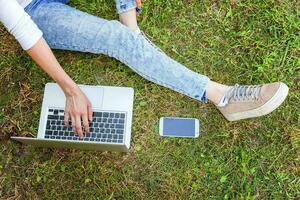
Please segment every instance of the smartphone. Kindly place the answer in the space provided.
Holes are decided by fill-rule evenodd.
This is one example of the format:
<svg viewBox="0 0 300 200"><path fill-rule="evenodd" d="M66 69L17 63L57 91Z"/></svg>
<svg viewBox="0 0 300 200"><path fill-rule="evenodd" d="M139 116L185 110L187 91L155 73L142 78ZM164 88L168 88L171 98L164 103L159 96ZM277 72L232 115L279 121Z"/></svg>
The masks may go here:
<svg viewBox="0 0 300 200"><path fill-rule="evenodd" d="M199 137L199 121L198 119L190 118L183 118L167 117L164 117L160 118L159 132L160 136L175 137L195 138Z"/></svg>

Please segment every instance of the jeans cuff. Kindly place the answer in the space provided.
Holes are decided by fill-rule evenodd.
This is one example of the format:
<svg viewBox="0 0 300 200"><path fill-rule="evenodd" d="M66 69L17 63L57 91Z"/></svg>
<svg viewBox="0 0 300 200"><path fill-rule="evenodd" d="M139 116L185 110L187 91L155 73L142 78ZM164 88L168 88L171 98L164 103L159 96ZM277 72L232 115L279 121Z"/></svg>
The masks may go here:
<svg viewBox="0 0 300 200"><path fill-rule="evenodd" d="M203 96L201 97L201 101L205 103L207 103L208 102L207 93L205 89Z"/></svg>
<svg viewBox="0 0 300 200"><path fill-rule="evenodd" d="M138 13L139 12L137 8L136 3L134 0L128 1L127 2L125 1L123 2L122 0L118 2L117 7L118 14L121 14L125 12L129 11L133 9L137 9Z"/></svg>
<svg viewBox="0 0 300 200"><path fill-rule="evenodd" d="M205 88L202 90L203 94L201 97L200 101L206 103L208 102L207 92L207 88L208 82L211 80L207 77L204 77L204 79L202 83L201 88Z"/></svg>

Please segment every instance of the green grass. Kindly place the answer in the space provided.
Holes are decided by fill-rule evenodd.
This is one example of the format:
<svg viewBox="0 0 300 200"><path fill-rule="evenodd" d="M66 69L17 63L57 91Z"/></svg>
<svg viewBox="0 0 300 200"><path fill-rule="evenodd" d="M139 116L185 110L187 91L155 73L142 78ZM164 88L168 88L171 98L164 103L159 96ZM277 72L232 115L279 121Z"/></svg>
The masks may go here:
<svg viewBox="0 0 300 200"><path fill-rule="evenodd" d="M129 154L109 152L87 152L75 150L42 149L15 143L8 138L12 135L25 136L36 136L44 84L51 81L18 46L11 36L0 26L0 134L1 138L0 167L0 196L4 199L10 198L31 199L186 199L300 199L300 120L299 116L300 112L300 3L295 0L233 0L229 1L205 0L178 0L174 1L150 0L144 4L143 14L139 16L140 26L158 46L174 59L196 71L207 75L213 79L228 84L242 83L253 84L275 81L283 81L289 85L290 91L288 98L282 106L271 114L261 118L228 123L211 104L204 104L144 80L127 67L115 60L105 56L63 51L55 51L56 56L65 69L79 84L95 84L133 87L135 91L134 116L132 132L132 146ZM163 116L195 117L201 121L201 136L197 139L170 139L158 137L158 120ZM117 19L113 1L95 0L74 0L70 3L77 8L108 19Z"/></svg>

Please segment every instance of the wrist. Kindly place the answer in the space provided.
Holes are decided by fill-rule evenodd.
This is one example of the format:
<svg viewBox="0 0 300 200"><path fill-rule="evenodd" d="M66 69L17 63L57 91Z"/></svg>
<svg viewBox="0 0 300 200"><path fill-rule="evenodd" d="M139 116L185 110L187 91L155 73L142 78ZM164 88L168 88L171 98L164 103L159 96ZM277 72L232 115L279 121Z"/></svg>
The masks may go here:
<svg viewBox="0 0 300 200"><path fill-rule="evenodd" d="M60 85L60 86L64 92L66 96L66 97L77 96L80 91L79 87L78 86L72 79L67 79L69 80L60 80L56 82Z"/></svg>

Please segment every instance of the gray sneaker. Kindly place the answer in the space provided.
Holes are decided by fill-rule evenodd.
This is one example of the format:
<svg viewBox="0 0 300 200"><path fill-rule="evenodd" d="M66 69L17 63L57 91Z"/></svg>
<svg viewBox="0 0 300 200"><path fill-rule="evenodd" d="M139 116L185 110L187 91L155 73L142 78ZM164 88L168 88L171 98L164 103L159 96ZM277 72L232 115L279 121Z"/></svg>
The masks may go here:
<svg viewBox="0 0 300 200"><path fill-rule="evenodd" d="M242 119L251 118L262 116L267 114L271 112L281 105L287 96L289 88L286 84L279 82L273 83L260 85L246 86L236 85L229 90L225 95L225 99L228 99L228 104L223 107L217 107L227 120L234 121Z"/></svg>

